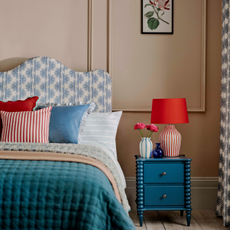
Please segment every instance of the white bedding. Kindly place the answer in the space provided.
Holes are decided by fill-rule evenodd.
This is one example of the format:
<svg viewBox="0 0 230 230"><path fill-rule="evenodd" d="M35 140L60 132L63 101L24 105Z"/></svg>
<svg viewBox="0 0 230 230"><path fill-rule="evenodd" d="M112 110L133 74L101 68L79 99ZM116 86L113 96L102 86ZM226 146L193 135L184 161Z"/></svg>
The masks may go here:
<svg viewBox="0 0 230 230"><path fill-rule="evenodd" d="M126 188L126 182L125 177L120 165L115 156L113 152L102 145L98 144L91 144L91 146L95 146L100 148L108 154L114 162L114 163L116 166L119 172L124 188Z"/></svg>

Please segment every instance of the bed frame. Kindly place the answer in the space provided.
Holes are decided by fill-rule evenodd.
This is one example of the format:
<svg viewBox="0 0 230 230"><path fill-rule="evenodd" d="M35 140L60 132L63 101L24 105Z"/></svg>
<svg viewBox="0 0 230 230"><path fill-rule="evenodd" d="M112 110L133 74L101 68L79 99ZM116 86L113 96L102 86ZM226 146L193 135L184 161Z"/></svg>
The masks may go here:
<svg viewBox="0 0 230 230"><path fill-rule="evenodd" d="M39 96L39 104L46 103L55 103L59 104L68 103L75 103L91 101L95 102L96 106L94 112L111 112L112 108L112 83L110 75L103 70L95 70L88 72L77 72L68 68L58 61L49 57L35 57L27 60L12 70L4 72L0 72L0 101L21 100L31 96Z"/></svg>

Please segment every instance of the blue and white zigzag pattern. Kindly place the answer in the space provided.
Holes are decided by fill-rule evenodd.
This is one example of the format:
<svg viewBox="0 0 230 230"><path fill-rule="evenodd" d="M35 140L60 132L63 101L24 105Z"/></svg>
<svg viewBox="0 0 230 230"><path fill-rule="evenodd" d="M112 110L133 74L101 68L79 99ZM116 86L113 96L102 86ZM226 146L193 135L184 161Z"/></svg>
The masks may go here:
<svg viewBox="0 0 230 230"><path fill-rule="evenodd" d="M216 215L223 217L223 226L230 226L230 124L230 77L230 71L229 73L230 65L230 16L229 18L230 12L230 5L229 0L223 0L222 3L222 65L221 88L221 107L220 114L221 118L220 125L220 145L219 168L219 178L217 200Z"/></svg>
<svg viewBox="0 0 230 230"><path fill-rule="evenodd" d="M94 112L111 112L112 108L112 83L110 75L103 70L95 70L88 72L76 72L64 66L63 64L56 60L48 57L34 57L24 62L20 65L12 70L5 72L0 72L0 100L4 101L13 100L21 100L31 96L39 96L39 103L56 103L60 104L67 103L76 103L80 101L84 103L88 101L93 101L96 105Z"/></svg>

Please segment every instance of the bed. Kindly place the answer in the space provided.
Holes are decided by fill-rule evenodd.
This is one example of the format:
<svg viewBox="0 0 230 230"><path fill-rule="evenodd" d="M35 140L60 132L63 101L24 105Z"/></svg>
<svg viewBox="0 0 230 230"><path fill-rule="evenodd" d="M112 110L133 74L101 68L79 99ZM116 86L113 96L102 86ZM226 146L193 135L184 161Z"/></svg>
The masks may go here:
<svg viewBox="0 0 230 230"><path fill-rule="evenodd" d="M33 57L12 70L0 73L0 101L1 119L0 166L0 229L56 229L91 229L122 229L127 230L135 228L128 214L130 209L125 192L126 185L123 173L116 157L115 135L121 112L112 113L112 83L109 74L101 69L88 72L77 72L69 69L59 62L49 57ZM105 135L98 135L102 131Z"/></svg>

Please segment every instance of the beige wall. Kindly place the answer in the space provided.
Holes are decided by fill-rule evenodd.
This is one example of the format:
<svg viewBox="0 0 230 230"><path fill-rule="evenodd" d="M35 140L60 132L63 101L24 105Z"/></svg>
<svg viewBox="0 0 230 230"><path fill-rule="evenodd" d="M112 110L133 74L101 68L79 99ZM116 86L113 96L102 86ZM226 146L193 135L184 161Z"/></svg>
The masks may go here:
<svg viewBox="0 0 230 230"><path fill-rule="evenodd" d="M188 87L188 82L192 82L190 72L193 70L194 80L198 80L196 71L200 64L197 60L196 52L189 61L194 68L186 72L187 67L176 61L188 54L189 49L193 51L188 39L185 39L183 32L190 25L196 25L200 32L199 20L195 22L180 20L190 7L188 1L180 0L174 0L175 5L174 9L174 35L140 35L140 0L118 0L114 1L108 0L41 0L37 1L25 0L16 1L12 0L0 0L0 72L9 69L26 59L35 56L49 56L58 60L70 68L80 71L85 71L92 68L101 68L111 72L114 83L113 93L114 99L114 106L118 107L119 89L124 93L124 88L118 86L129 79L126 85L128 95L135 95L136 91L131 86L133 75L138 85L138 77L143 70L145 75L154 76L154 82L161 82L163 75L180 82L181 88L174 90L172 86L166 88L162 86L158 90L162 93L161 97L173 97L178 95L183 98L183 89L187 87L188 97L191 103L197 103L199 96L199 92L195 92ZM207 50L206 61L206 112L202 113L196 112L189 113L190 124L175 125L181 133L183 138L181 152L192 159L192 176L199 177L213 177L218 176L219 142L220 98L221 56L221 0L207 0L207 41L206 46ZM134 155L139 154L138 147L140 140L140 134L132 129L136 122L150 123L150 112L124 112L118 130L117 139L118 159L126 176L135 176L135 166ZM160 74L159 69L153 68L147 60L155 60L160 67L164 67L164 58L174 63L170 67L170 74L165 66L165 75ZM145 102L150 104L154 95L146 93L142 95ZM157 46L157 53L149 48L149 44L153 41ZM152 135L153 143L157 142L159 133ZM173 52L177 45L180 52L173 57ZM169 52L169 57L166 48L173 43L173 48ZM130 96L131 103L135 104L137 98ZM182 7L181 1L183 1L184 10L179 8ZM189 36L191 42L196 38ZM164 126L159 124L160 132ZM164 56L159 55L162 49ZM143 91L150 91L143 88Z"/></svg>
<svg viewBox="0 0 230 230"><path fill-rule="evenodd" d="M201 103L203 100L203 84L201 86L203 74L203 37L203 25L202 21L205 16L205 0L199 0L186 1L182 0L176 0L174 6L174 35L148 34L140 34L140 20L141 16L140 1L120 0L112 1L112 20L111 24L113 37L112 42L112 69L113 85L114 93L113 108L118 110L147 111L151 111L151 99L168 97L175 98L186 98L189 111L202 107ZM152 10L152 6L144 8L147 12ZM147 24L147 19L143 18L144 25ZM127 86L132 82L132 88Z"/></svg>
<svg viewBox="0 0 230 230"><path fill-rule="evenodd" d="M181 153L192 159L192 176L199 177L213 177L218 176L219 146L219 132L220 110L220 95L221 73L221 1L217 0L207 0L207 45L206 90L206 113L189 113L189 124L185 124L175 125L182 135L182 142ZM133 130L133 125L138 122L150 123L150 113L128 112L124 112L119 128L117 137L118 153L119 160L126 176L135 176L135 170L134 155L138 153L138 146L140 139L140 134L136 131ZM152 138L154 143L158 141L158 134L155 134ZM179 44L185 42L183 39L178 41ZM164 125L159 125L161 131L164 127Z"/></svg>
<svg viewBox="0 0 230 230"><path fill-rule="evenodd" d="M43 0L36 1L22 0L18 1L12 0L8 1L0 0L0 28L1 34L0 43L0 60L10 59L15 57L24 58L29 58L35 56L47 56L52 57L60 61L68 67L74 69L78 69L81 71L87 70L87 61L88 43L87 39L88 21L88 5L86 0L75 0L56 0L58 1L50 0L49 1ZM4 68L3 63L0 68Z"/></svg>

